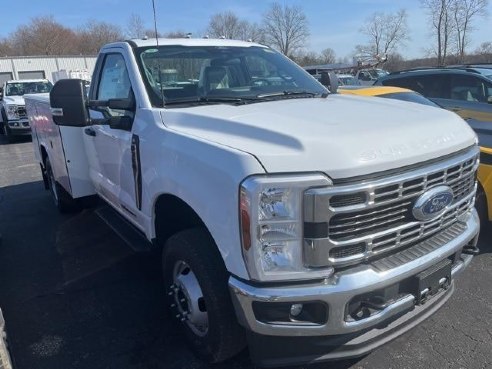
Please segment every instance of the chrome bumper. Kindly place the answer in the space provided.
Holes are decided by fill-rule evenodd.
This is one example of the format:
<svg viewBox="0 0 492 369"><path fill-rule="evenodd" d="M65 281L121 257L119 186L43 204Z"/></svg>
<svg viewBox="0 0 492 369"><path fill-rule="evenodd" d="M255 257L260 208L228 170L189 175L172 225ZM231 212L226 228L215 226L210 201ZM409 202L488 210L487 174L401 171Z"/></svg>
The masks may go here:
<svg viewBox="0 0 492 369"><path fill-rule="evenodd" d="M435 309L443 303L439 296L448 298L452 294L454 286L432 298L424 305L415 306L415 296L409 294L404 296L377 313L366 318L355 321L346 321L346 313L348 304L354 297L388 287L416 275L461 250L467 245L476 245L479 231L479 220L476 212L473 208L466 218L459 223L463 230L459 235L448 235L443 245L433 249L431 241L425 241L399 253L391 255L376 262L361 265L338 272L322 283L280 286L254 286L232 277L229 281L230 290L238 318L241 324L250 331L256 334L272 336L325 336L342 335L364 331L392 318L391 327L407 321L412 314L404 314L413 310L421 312ZM252 306L255 301L259 302L286 303L321 302L328 306L328 318L325 324L265 323L257 320ZM452 275L453 279L465 269L472 259L471 255L461 254L452 266ZM423 254L422 250L432 250ZM402 263L394 262L401 259Z"/></svg>

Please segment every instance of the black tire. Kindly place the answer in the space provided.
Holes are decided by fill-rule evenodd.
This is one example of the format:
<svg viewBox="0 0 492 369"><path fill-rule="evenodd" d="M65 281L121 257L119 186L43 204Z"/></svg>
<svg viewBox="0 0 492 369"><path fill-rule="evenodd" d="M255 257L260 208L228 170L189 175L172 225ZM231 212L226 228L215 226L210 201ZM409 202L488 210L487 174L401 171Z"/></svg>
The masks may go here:
<svg viewBox="0 0 492 369"><path fill-rule="evenodd" d="M2 122L0 124L0 134L4 135L5 133L5 127L4 129L7 120L5 112L3 108L2 108L0 113L2 118Z"/></svg>
<svg viewBox="0 0 492 369"><path fill-rule="evenodd" d="M205 229L197 228L183 231L176 234L167 241L163 253L163 271L167 300L173 319L177 317L178 323L185 335L187 340L195 354L209 363L216 363L224 361L234 356L244 349L246 342L244 329L238 324L228 288L228 273L215 243L209 233ZM178 296L188 297L192 294L179 295L175 275L176 267L181 263L185 263L191 273L196 277L203 296L201 311L205 311L207 318L207 329L197 333L189 319L183 322L182 305L186 305L186 310L190 311L188 304L191 299L182 299ZM180 298L183 304L177 303ZM180 288L181 294L184 289Z"/></svg>
<svg viewBox="0 0 492 369"><path fill-rule="evenodd" d="M2 128L3 132L2 132L5 136L8 142L11 143L14 141L14 137L12 134L10 129L8 125L8 120L6 114L4 110L2 110Z"/></svg>
<svg viewBox="0 0 492 369"><path fill-rule="evenodd" d="M55 179L50 161L48 156L45 161L45 166L46 176L48 180L48 184L49 190L52 196L54 203L58 210L62 213L66 213L71 212L77 210L77 204L75 200L71 197Z"/></svg>
<svg viewBox="0 0 492 369"><path fill-rule="evenodd" d="M483 232L486 229L489 222L488 215L488 211L487 200L485 192L482 186L479 183L478 187L475 202L475 207L477 211L480 218L481 228Z"/></svg>

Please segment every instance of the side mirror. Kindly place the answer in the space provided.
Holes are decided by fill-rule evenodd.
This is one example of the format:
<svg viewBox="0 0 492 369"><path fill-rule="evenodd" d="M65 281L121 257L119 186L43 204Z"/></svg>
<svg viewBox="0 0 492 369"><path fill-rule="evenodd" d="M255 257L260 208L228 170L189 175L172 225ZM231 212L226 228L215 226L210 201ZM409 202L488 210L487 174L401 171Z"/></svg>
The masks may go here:
<svg viewBox="0 0 492 369"><path fill-rule="evenodd" d="M339 85L339 80L336 74L332 72L322 72L321 75L320 79L320 83L327 87L331 94L332 93L336 93Z"/></svg>
<svg viewBox="0 0 492 369"><path fill-rule="evenodd" d="M338 76L334 73L333 72L329 72L328 74L329 82L329 91L334 94L335 93L337 93L339 82Z"/></svg>
<svg viewBox="0 0 492 369"><path fill-rule="evenodd" d="M492 104L492 96L490 96L487 98L487 102L490 104Z"/></svg>
<svg viewBox="0 0 492 369"><path fill-rule="evenodd" d="M54 123L62 126L83 127L89 125L90 121L86 101L85 82L80 79L62 79L55 84L50 93L50 104Z"/></svg>

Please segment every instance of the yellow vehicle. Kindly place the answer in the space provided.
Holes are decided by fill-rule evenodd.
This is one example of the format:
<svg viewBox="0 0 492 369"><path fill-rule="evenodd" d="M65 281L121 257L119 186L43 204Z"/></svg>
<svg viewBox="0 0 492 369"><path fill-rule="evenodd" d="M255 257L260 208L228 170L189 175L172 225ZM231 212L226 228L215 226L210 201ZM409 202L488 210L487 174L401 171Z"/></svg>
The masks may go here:
<svg viewBox="0 0 492 369"><path fill-rule="evenodd" d="M472 119L467 119L467 121L478 136L481 151L480 162L480 166L478 172L478 189L476 199L476 208L482 221L482 226L486 225L487 220L492 221L492 129L489 122L484 122ZM439 107L438 105L416 92L405 88L386 86L340 86L337 91L342 94L377 97L389 98Z"/></svg>
<svg viewBox="0 0 492 369"><path fill-rule="evenodd" d="M479 139L481 153L480 154L480 164L478 174L479 186L476 199L476 207L482 220L485 219L492 221L492 128L486 127L491 125L489 122L473 121L468 121L470 125L476 132Z"/></svg>

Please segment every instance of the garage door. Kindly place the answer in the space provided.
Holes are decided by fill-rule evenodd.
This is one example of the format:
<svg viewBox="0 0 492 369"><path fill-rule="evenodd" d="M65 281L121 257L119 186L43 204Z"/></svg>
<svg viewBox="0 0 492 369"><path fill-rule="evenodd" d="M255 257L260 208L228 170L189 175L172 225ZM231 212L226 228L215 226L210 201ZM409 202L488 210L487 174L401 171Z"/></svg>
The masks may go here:
<svg viewBox="0 0 492 369"><path fill-rule="evenodd" d="M12 80L13 78L12 73L10 72L0 72L0 86L2 86L4 82L8 80Z"/></svg>
<svg viewBox="0 0 492 369"><path fill-rule="evenodd" d="M19 79L23 80L28 79L43 79L45 78L45 74L44 71L18 71Z"/></svg>

